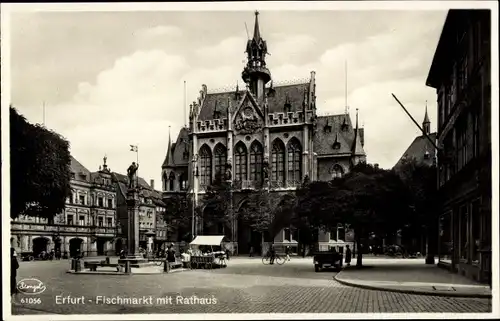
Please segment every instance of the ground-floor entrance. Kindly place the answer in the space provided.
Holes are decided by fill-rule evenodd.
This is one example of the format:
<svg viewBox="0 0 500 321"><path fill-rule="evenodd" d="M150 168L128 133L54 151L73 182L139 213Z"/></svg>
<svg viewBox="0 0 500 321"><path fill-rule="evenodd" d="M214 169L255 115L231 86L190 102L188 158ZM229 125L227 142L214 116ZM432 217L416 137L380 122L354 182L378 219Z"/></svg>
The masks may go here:
<svg viewBox="0 0 500 321"><path fill-rule="evenodd" d="M83 239L79 238L74 238L69 241L69 251L70 257L73 257L77 255L81 255L83 251Z"/></svg>
<svg viewBox="0 0 500 321"><path fill-rule="evenodd" d="M40 253L44 252L48 252L48 246L50 241L48 238L44 237L37 237L32 240L32 242L33 256L37 257Z"/></svg>

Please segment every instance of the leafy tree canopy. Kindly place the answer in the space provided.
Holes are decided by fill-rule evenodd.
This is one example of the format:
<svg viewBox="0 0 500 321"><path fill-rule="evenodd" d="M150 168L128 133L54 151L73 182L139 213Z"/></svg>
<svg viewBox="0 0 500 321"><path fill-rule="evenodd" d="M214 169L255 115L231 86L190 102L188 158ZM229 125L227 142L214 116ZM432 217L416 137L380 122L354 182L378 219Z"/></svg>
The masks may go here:
<svg viewBox="0 0 500 321"><path fill-rule="evenodd" d="M11 162L11 217L15 218L21 215L34 216L51 219L57 214L62 212L65 206L66 199L71 195L71 188L70 184L71 174L70 166L71 160L69 149L69 142L58 134L40 125L31 124L11 106L10 111L10 130L11 148L10 152Z"/></svg>

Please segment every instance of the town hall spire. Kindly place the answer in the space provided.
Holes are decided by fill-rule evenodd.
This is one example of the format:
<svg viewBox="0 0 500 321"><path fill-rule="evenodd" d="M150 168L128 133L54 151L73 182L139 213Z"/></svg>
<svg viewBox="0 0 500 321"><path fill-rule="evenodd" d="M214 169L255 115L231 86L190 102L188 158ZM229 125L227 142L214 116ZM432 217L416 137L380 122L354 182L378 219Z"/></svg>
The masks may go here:
<svg viewBox="0 0 500 321"><path fill-rule="evenodd" d="M430 133L430 122L427 109L427 102L426 100L425 112L424 121L423 119L422 128L424 133L422 134L426 135L429 135Z"/></svg>
<svg viewBox="0 0 500 321"><path fill-rule="evenodd" d="M265 59L267 54L268 54L266 41L262 38L258 19L259 13L257 10L255 13L255 21L253 39L248 40L246 48L247 58L247 63L242 73L242 77L245 83L247 83L250 90L255 97L260 101L264 99L265 86L271 79L271 73L267 68Z"/></svg>

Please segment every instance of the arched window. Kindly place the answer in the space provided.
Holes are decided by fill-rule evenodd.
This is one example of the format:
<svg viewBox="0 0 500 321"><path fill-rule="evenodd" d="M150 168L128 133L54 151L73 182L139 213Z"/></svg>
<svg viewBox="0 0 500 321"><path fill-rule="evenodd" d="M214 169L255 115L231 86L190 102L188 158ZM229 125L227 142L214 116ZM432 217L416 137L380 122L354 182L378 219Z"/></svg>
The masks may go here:
<svg viewBox="0 0 500 321"><path fill-rule="evenodd" d="M287 147L288 157L288 162L287 166L288 174L288 180L292 185L300 184L301 180L301 163L302 152L300 142L296 138L292 138L288 143L288 149Z"/></svg>
<svg viewBox="0 0 500 321"><path fill-rule="evenodd" d="M224 175L227 159L227 152L226 147L219 143L220 144L217 144L214 150L215 171L216 176L220 175Z"/></svg>
<svg viewBox="0 0 500 321"><path fill-rule="evenodd" d="M262 178L262 173L263 151L262 146L258 141L254 141L251 145L250 150L250 180L258 182L261 182Z"/></svg>
<svg viewBox="0 0 500 321"><path fill-rule="evenodd" d="M332 169L331 171L332 179L338 178L342 177L344 173L343 169L340 165L336 164L335 164Z"/></svg>
<svg viewBox="0 0 500 321"><path fill-rule="evenodd" d="M163 182L163 191L167 191L168 183L168 177L165 171L163 174L162 180ZM93 204L95 204L94 201Z"/></svg>
<svg viewBox="0 0 500 321"><path fill-rule="evenodd" d="M200 185L203 186L207 186L211 184L212 180L212 161L210 148L206 145L203 145L199 153L200 160L199 163L199 173Z"/></svg>
<svg viewBox="0 0 500 321"><path fill-rule="evenodd" d="M235 147L234 153L235 163L235 181L242 181L247 179L247 151L246 147L243 143L239 142Z"/></svg>
<svg viewBox="0 0 500 321"><path fill-rule="evenodd" d="M285 174L284 176L285 170L285 147L283 143L280 139L273 140L272 149L272 180L280 184L284 184L285 178Z"/></svg>
<svg viewBox="0 0 500 321"><path fill-rule="evenodd" d="M187 176L185 172L184 172L180 175L179 180L179 186L181 191L183 191L187 189Z"/></svg>
<svg viewBox="0 0 500 321"><path fill-rule="evenodd" d="M169 191L174 191L175 176L174 172L171 172L169 176Z"/></svg>

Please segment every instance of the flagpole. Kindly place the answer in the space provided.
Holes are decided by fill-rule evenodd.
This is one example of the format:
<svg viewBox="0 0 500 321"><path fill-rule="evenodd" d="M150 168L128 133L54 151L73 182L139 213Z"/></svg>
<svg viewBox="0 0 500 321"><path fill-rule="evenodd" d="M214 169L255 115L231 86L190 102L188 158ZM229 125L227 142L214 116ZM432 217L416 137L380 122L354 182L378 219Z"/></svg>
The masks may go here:
<svg viewBox="0 0 500 321"><path fill-rule="evenodd" d="M136 182L138 187L139 185L139 159L138 144L136 144L136 153L137 169L137 177L136 175L137 182Z"/></svg>

